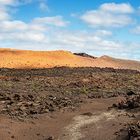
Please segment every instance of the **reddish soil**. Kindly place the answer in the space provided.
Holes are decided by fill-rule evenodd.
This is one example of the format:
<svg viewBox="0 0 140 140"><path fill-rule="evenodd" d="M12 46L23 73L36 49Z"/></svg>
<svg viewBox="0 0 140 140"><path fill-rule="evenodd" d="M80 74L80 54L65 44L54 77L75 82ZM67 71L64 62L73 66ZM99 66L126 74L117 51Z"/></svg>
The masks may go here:
<svg viewBox="0 0 140 140"><path fill-rule="evenodd" d="M125 113L121 113L124 114L118 118L118 114L122 114L115 111L107 111L107 108L117 101L117 98L112 98L110 99L106 99L88 100L89 103L81 105L82 106L78 108L74 111L68 111L62 112L60 111L47 114L38 115L36 119L34 119L29 118L28 120L21 121L13 119L11 119L5 115L1 115L0 118L1 122L0 127L0 136L1 140L47 140L51 137L56 140L58 139L61 140L71 140L86 139L91 140L94 138L95 140L102 139L108 140L108 138L112 139L112 140L116 138L117 135L115 133L119 131L127 122L131 120L132 119L126 116L125 117ZM75 131L71 135L71 131L68 131L72 128L67 129L72 123L74 127L78 123L73 121L77 117L81 116L82 117L78 119L89 119L94 120L90 122L92 123L87 123L87 125L85 121L85 125L81 125L81 127L73 130ZM81 137L77 136L76 132L79 131L78 129L80 129L80 133L80 134L84 135ZM101 115L102 119L94 122L95 117L100 117ZM107 113L105 112L109 113L107 115L102 117L102 113ZM91 112L92 116L88 116ZM113 112L114 116L112 118L112 114Z"/></svg>
<svg viewBox="0 0 140 140"><path fill-rule="evenodd" d="M129 138L136 138L129 131L134 127L128 123L133 122L138 122L140 118L139 106L136 106L128 111L130 101L133 100L139 103L140 88L140 72L132 70L117 70L110 68L74 68L62 67L60 68L38 69L8 69L4 68L0 69L0 136L0 140L86 140L117 140L129 140ZM128 107L119 109L118 103L122 102ZM139 128L135 127L133 131L139 133ZM113 104L116 105L114 109Z"/></svg>

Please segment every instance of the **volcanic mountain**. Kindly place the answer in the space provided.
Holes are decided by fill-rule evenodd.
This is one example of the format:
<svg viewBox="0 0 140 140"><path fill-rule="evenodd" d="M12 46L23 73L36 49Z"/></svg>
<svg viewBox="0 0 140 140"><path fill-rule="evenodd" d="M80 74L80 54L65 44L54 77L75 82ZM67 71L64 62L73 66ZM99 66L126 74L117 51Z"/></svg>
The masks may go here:
<svg viewBox="0 0 140 140"><path fill-rule="evenodd" d="M118 59L107 56L103 56L98 58L88 55L84 53L74 54L68 51L62 51L64 50L56 51L33 51L23 50L5 49L0 49L0 68L48 68L65 66L72 67L98 67L103 68L108 67L118 69L128 69L139 70L140 72L140 62L137 61L127 60Z"/></svg>

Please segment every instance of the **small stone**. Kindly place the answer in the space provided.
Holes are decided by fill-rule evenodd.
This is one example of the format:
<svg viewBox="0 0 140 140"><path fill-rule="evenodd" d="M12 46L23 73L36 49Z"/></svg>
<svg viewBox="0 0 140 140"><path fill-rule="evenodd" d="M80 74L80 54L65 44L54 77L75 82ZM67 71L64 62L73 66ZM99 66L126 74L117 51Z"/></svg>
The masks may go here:
<svg viewBox="0 0 140 140"><path fill-rule="evenodd" d="M40 136L40 133L35 134L38 136Z"/></svg>
<svg viewBox="0 0 140 140"><path fill-rule="evenodd" d="M14 135L10 137L13 139L16 137Z"/></svg>
<svg viewBox="0 0 140 140"><path fill-rule="evenodd" d="M45 139L46 140L54 140L54 137L51 136Z"/></svg>
<svg viewBox="0 0 140 140"><path fill-rule="evenodd" d="M91 112L87 112L80 115L88 116L89 116L89 117L93 115Z"/></svg>

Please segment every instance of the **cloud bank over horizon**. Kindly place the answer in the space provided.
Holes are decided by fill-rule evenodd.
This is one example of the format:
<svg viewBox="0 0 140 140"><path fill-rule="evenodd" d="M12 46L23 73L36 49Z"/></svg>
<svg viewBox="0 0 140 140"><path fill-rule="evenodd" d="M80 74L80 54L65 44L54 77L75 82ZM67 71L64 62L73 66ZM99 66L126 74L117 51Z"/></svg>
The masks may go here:
<svg viewBox="0 0 140 140"><path fill-rule="evenodd" d="M108 55L115 57L121 58L128 59L140 60L140 39L139 41L140 33L140 2L137 4L132 3L121 0L121 2L117 3L109 1L109 0L103 3L99 3L89 0L88 4L82 0L81 3L77 1L72 0L71 2L67 2L63 0L59 3L54 0L1 0L0 1L0 48L10 48L36 50L68 50L74 52L85 52L95 56ZM77 5L74 8L73 4Z"/></svg>

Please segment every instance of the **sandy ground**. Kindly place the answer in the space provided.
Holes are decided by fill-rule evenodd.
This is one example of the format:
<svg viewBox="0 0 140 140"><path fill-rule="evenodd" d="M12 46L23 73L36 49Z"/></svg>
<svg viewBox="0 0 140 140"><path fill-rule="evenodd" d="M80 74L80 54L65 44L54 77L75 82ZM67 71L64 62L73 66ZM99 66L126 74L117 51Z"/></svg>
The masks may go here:
<svg viewBox="0 0 140 140"><path fill-rule="evenodd" d="M10 49L0 49L0 58L1 56L0 63L0 67L11 68L43 68L58 67L62 66L77 67L101 67L101 68L105 67L118 68L125 69L129 69L140 70L140 62L135 61L131 61L127 60L116 59L106 56L101 56L103 57L93 59L93 58L84 57L75 55L70 52L66 51L50 51L46 52L32 51L14 50Z"/></svg>

